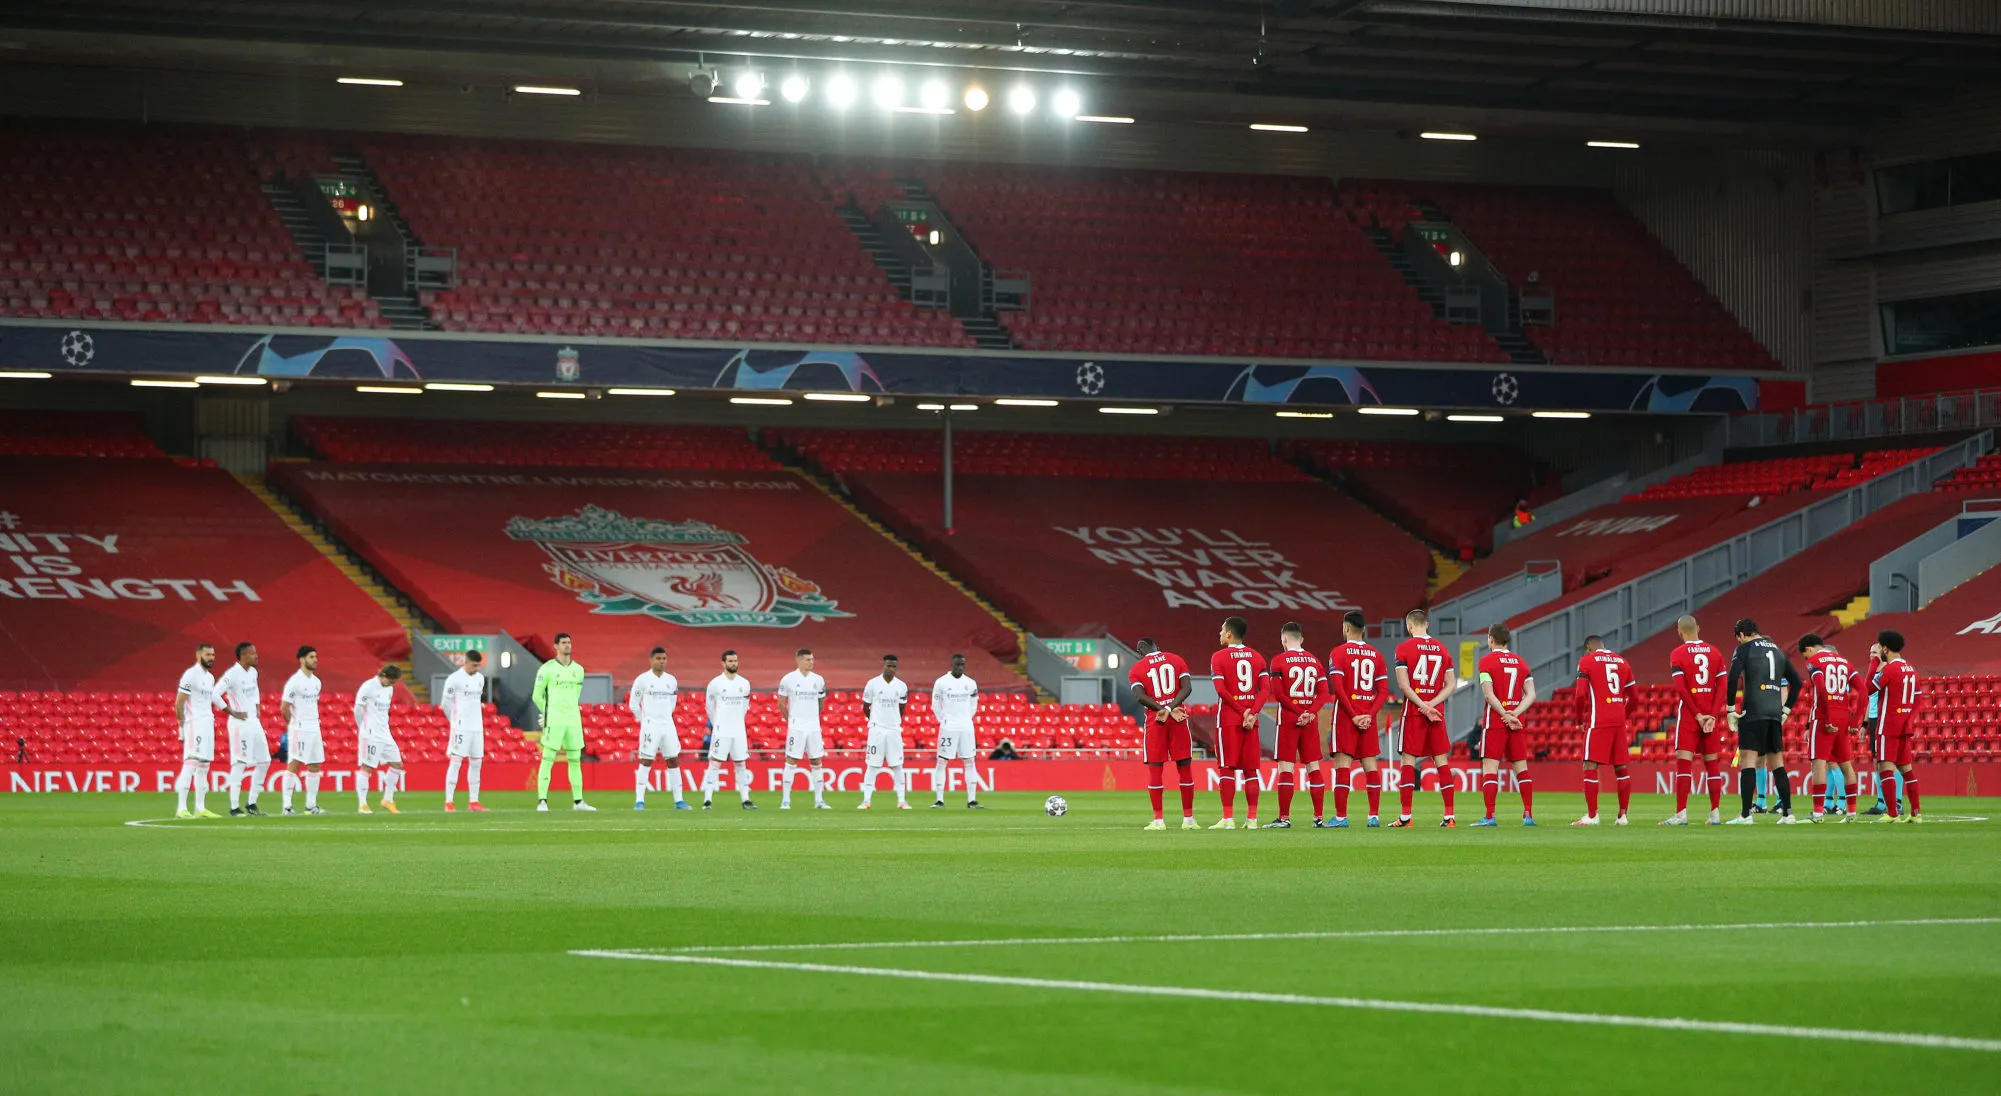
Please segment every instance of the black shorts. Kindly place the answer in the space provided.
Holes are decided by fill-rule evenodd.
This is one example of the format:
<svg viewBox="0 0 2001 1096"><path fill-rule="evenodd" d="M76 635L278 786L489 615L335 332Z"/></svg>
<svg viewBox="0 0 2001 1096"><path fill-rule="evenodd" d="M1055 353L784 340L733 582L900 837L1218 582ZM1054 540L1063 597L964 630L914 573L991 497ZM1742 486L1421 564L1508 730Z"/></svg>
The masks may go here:
<svg viewBox="0 0 2001 1096"><path fill-rule="evenodd" d="M1740 750L1754 753L1775 755L1783 753L1783 721L1776 718L1741 718L1737 730Z"/></svg>

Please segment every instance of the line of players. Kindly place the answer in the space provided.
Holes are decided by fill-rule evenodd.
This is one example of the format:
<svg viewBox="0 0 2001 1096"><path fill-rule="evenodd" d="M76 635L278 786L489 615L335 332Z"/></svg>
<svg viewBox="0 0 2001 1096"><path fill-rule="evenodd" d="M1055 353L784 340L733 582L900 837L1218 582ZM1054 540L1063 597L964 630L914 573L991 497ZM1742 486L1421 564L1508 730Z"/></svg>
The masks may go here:
<svg viewBox="0 0 2001 1096"><path fill-rule="evenodd" d="M256 645L237 643L234 662L219 678L214 675L215 647L203 642L177 684L173 708L183 747L183 764L175 782L178 818L216 818L204 804L215 754L215 712L227 715L230 816L265 816L257 802L272 760L259 717L261 699ZM531 698L541 718L540 810L546 811L550 771L556 756L568 756L573 809L590 811L582 795L580 694L584 670L573 658L573 639L564 632L554 642L556 657L539 669ZM304 814L326 815L318 800L325 754L319 710L321 687L316 649L304 645L295 652L299 668L284 685L279 713L286 725L288 765L281 777L282 814L294 817L294 792L304 791ZM790 809L793 780L803 762L815 809L828 809L821 712L828 690L810 649L800 648L776 691L787 729L780 809ZM680 688L658 646L628 692L628 706L640 725L634 808L643 810L650 774L664 760L676 809L688 809L680 766L681 743L673 715ZM369 814L369 775L374 773L383 811L400 814L394 795L405 779L401 753L390 726L390 710L401 668L389 664L356 689L353 718L358 743L354 782L358 813ZM485 812L479 798L484 749L483 704L486 690L482 654L474 649L445 683L439 700L449 726L444 810L454 812L459 775L466 772L469 811ZM908 685L898 677L899 658L890 653L860 693L869 731L860 809L869 809L879 776L889 776L900 809L908 809L909 774L904 764L903 720L908 706ZM758 809L751 797L747 726L751 689L733 649L721 655L721 671L707 686L707 712L711 727L702 808L711 809L724 764L734 764L743 809ZM965 655L954 654L949 669L932 687L932 711L938 722L933 808L944 807L950 764L962 764L969 809L984 809L979 802L975 727L979 686L965 671Z"/></svg>
<svg viewBox="0 0 2001 1096"><path fill-rule="evenodd" d="M1444 772L1451 746L1443 708L1458 687L1456 663L1443 643L1428 634L1428 616L1421 608L1405 615L1408 636L1394 650L1393 668L1366 638L1366 618L1352 610L1343 618L1344 641L1323 662L1306 650L1302 626L1288 621L1280 631L1281 652L1269 659L1244 644L1249 626L1236 615L1223 621L1209 669L1218 695L1215 734L1222 818L1209 829L1235 829L1235 794L1246 795L1246 828L1258 829L1261 748L1258 713L1275 701L1278 817L1264 828L1291 829L1291 810L1301 775L1310 794L1315 828L1346 828L1354 765L1361 763L1368 800L1367 826L1377 827L1385 781L1377 717L1392 701L1403 705L1395 724L1399 815L1390 828L1410 827L1423 762L1437 771L1443 828L1456 827L1453 779ZM1678 700L1674 730L1676 812L1660 824L1686 825L1696 757L1702 758L1712 824L1751 825L1761 771L1777 797L1779 823L1792 824L1791 783L1784 764L1783 726L1795 700L1806 704L1814 821L1855 815L1854 735L1863 731L1866 700L1875 755L1885 785L1900 778L1913 823L1921 816L1910 741L1921 690L1899 632L1884 631L1873 646L1866 677L1820 636L1808 634L1796 644L1809 669L1803 680L1782 651L1747 618L1735 624L1736 649L1729 659L1701 637L1694 616L1676 621L1681 642L1668 660ZM1535 826L1525 716L1538 697L1528 663L1510 649L1510 630L1496 623L1476 669L1481 709L1477 748L1485 813L1473 826L1494 827L1503 764L1512 769L1522 801L1522 825ZM1637 675L1623 657L1594 635L1586 639L1575 687L1576 729L1583 739L1585 813L1573 826L1600 825L1601 767L1610 769L1618 804L1613 825L1626 826L1632 791L1627 703ZM1184 660L1142 637L1128 683L1147 713L1142 744L1153 817L1146 830L1164 830L1165 766L1174 763L1179 779L1183 830L1196 829L1188 701L1194 681ZM1736 732L1742 810L1726 824L1721 816L1725 730ZM1320 708L1331 704L1334 818L1325 815L1325 740L1318 725ZM1838 766L1847 787L1846 808L1826 799L1829 766ZM1890 794L1885 822L1898 820L1898 796Z"/></svg>

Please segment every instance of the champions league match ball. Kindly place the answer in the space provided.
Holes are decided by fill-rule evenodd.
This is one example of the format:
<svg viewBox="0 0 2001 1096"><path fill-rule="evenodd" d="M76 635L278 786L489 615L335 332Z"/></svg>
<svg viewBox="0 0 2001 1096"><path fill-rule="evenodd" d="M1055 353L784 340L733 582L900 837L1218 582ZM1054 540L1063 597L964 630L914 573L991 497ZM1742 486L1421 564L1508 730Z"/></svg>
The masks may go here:
<svg viewBox="0 0 2001 1096"><path fill-rule="evenodd" d="M1063 797L1052 795L1046 799L1044 807L1047 814L1052 817L1060 817L1066 814L1068 809L1067 801Z"/></svg>

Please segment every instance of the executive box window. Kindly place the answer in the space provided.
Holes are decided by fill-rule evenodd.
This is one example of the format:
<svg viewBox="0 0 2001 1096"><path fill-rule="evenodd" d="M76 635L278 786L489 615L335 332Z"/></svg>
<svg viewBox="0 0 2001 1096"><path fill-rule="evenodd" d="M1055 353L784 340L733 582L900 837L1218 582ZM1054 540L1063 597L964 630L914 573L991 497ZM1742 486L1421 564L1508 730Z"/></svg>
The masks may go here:
<svg viewBox="0 0 2001 1096"><path fill-rule="evenodd" d="M2001 152L1996 152L1880 169L1876 173L1880 210L1884 215L2001 199Z"/></svg>
<svg viewBox="0 0 2001 1096"><path fill-rule="evenodd" d="M1989 290L1970 294L1886 303L1881 308L1886 352L1892 355L1917 354L1977 347L2001 345L2001 290Z"/></svg>

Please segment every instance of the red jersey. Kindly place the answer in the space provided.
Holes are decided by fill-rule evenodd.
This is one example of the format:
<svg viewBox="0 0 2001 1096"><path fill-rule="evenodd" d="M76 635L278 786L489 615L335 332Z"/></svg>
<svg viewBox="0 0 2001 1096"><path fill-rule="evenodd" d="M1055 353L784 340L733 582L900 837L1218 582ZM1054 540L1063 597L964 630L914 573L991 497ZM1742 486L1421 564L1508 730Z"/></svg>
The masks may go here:
<svg viewBox="0 0 2001 1096"><path fill-rule="evenodd" d="M1811 719L1823 726L1845 728L1856 724L1856 692L1853 666L1846 658L1831 648L1823 647L1807 660L1807 712Z"/></svg>
<svg viewBox="0 0 2001 1096"><path fill-rule="evenodd" d="M1327 677L1318 659L1304 649L1284 650L1272 659L1269 666L1273 697L1285 712L1295 717L1302 713L1316 713L1330 696Z"/></svg>
<svg viewBox="0 0 2001 1096"><path fill-rule="evenodd" d="M1858 706L1858 713L1865 718L1870 714L1870 708L1877 694L1877 679L1882 664L1878 654L1871 653L1866 674L1855 689Z"/></svg>
<svg viewBox="0 0 2001 1096"><path fill-rule="evenodd" d="M1351 641L1333 650L1328 659L1328 688L1340 718L1352 720L1355 715L1374 717L1386 704L1389 694L1389 678L1381 652L1365 641Z"/></svg>
<svg viewBox="0 0 2001 1096"><path fill-rule="evenodd" d="M1681 643L1670 655L1671 678L1679 701L1678 723L1687 727L1695 727L1695 716L1705 715L1721 719L1723 715L1723 690L1721 686L1727 674L1729 659L1714 645L1702 640Z"/></svg>
<svg viewBox="0 0 2001 1096"><path fill-rule="evenodd" d="M1588 728L1619 728L1625 725L1627 709L1627 692L1635 682L1635 676L1629 663L1620 655L1608 649L1600 649L1584 656L1579 665L1576 692L1576 707L1578 719Z"/></svg>
<svg viewBox="0 0 2001 1096"><path fill-rule="evenodd" d="M1520 703L1531 678L1530 668L1524 659L1510 650L1494 650L1483 656L1477 664L1478 678L1484 682L1490 682L1495 698L1505 707L1511 711ZM1489 729L1506 729L1501 716L1488 704L1484 709L1483 726Z"/></svg>
<svg viewBox="0 0 2001 1096"><path fill-rule="evenodd" d="M1447 678L1453 667L1453 662L1445 645L1431 636L1406 638L1395 650L1395 664L1407 673L1412 690L1426 703L1434 703L1445 693Z"/></svg>
<svg viewBox="0 0 2001 1096"><path fill-rule="evenodd" d="M1906 660L1899 658L1882 664L1876 676L1876 690L1879 696L1880 733L1886 736L1907 736L1914 731L1914 716L1921 694L1917 670Z"/></svg>
<svg viewBox="0 0 2001 1096"><path fill-rule="evenodd" d="M1267 662L1261 654L1243 644L1234 644L1217 650L1212 657L1211 667L1220 706L1238 713L1260 709L1268 699L1269 687Z"/></svg>
<svg viewBox="0 0 2001 1096"><path fill-rule="evenodd" d="M1156 703L1165 703L1174 699L1179 693L1182 681L1189 675L1185 661L1179 656L1157 650L1134 661L1129 673L1129 682L1140 689ZM1149 710L1148 719L1154 722L1160 722L1160 714Z"/></svg>

